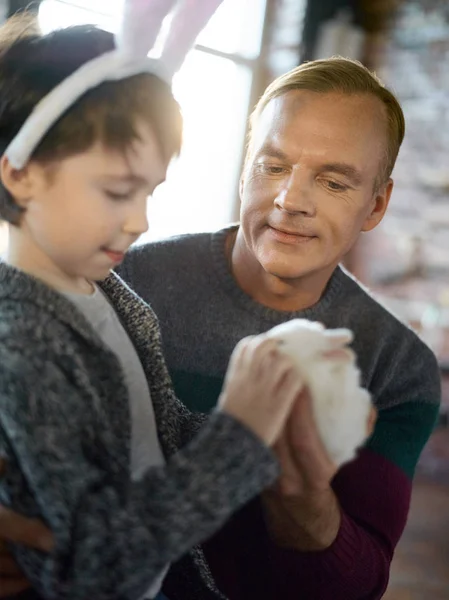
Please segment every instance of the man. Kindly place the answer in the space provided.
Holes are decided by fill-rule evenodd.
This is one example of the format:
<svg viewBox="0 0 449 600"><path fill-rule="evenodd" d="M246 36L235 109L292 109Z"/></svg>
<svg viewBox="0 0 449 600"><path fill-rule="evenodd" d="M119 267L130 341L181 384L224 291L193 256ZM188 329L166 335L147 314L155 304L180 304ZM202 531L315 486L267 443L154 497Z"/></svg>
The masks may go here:
<svg viewBox="0 0 449 600"><path fill-rule="evenodd" d="M123 277L154 308L160 319L166 357L177 393L189 408L205 412L214 409L229 357L237 341L297 316L320 321L329 327L348 327L355 332L354 344L365 385L371 392L379 414L372 438L355 460L338 471L325 453L314 426L309 402L299 402L277 450L283 474L275 489L243 509L203 548L219 587L232 600L264 599L373 600L381 598L387 586L391 559L406 522L414 468L436 420L440 396L439 373L434 355L415 335L380 305L338 265L360 234L376 227L385 214L394 184L390 177L404 134L403 114L395 98L363 66L343 58L306 63L274 81L260 100L253 115L251 136L241 186L241 224L216 233L188 235L134 249L120 270ZM178 583L169 575L164 590L168 597L183 597ZM4 538L13 536L0 526Z"/></svg>

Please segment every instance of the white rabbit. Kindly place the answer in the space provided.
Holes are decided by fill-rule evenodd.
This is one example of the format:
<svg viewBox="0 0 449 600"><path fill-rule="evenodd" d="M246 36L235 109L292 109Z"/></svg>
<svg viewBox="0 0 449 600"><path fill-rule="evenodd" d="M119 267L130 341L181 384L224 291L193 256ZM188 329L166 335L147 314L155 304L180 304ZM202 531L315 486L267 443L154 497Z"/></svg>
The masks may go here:
<svg viewBox="0 0 449 600"><path fill-rule="evenodd" d="M367 438L367 428L371 405L370 393L360 386L360 372L356 365L355 355L347 346L352 340L352 332L347 329L326 330L321 324L303 319L295 319L275 327L267 332L268 336L282 340L281 349L295 359L299 372L310 392L317 428L324 445L331 459L339 466L354 458L357 450ZM340 349L346 349L341 358L325 358L324 353Z"/></svg>

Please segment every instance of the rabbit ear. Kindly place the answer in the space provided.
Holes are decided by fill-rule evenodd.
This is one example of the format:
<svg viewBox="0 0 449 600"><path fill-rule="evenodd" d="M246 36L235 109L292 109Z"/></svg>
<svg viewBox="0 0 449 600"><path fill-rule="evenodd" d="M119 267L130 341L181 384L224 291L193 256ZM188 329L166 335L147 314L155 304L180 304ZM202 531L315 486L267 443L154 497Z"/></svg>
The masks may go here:
<svg viewBox="0 0 449 600"><path fill-rule="evenodd" d="M164 19L171 10L177 0L125 0L124 3L122 20L119 31L116 35L116 45L119 50L136 59L141 59L145 58L153 47L159 34Z"/></svg>
<svg viewBox="0 0 449 600"><path fill-rule="evenodd" d="M200 32L205 26L217 9L223 0L182 0L179 4L173 17L161 56L161 60L168 74L174 75L182 65L187 54L193 45Z"/></svg>
<svg viewBox="0 0 449 600"><path fill-rule="evenodd" d="M154 46L165 18L176 4L176 0L124 0L124 9L121 27L115 39L117 49L98 56L84 64L49 92L36 106L4 152L16 169L22 168L28 161L34 150L53 124L84 94L104 82L124 79L140 73L152 73L170 84L173 75L180 66L198 34L223 0L183 0L173 18L163 54L169 63L164 65L164 60L150 60L147 56Z"/></svg>

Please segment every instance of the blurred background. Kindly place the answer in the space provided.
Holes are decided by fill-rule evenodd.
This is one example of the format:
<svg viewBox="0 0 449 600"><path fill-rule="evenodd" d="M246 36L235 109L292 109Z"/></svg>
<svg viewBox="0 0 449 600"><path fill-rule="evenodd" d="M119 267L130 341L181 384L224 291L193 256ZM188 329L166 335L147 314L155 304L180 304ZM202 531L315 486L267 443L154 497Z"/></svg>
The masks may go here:
<svg viewBox="0 0 449 600"><path fill-rule="evenodd" d="M407 133L394 174L395 188L387 217L377 230L363 237L346 260L346 266L400 317L410 323L434 350L440 361L443 385L443 404L439 424L422 456L416 480L410 520L394 562L387 600L449 600L449 153L449 0L226 0L203 33L174 82L174 90L185 117L185 138L182 156L171 169L169 180L157 190L149 205L150 230L139 242L154 240L181 233L213 230L238 219L238 181L244 154L248 115L264 88L275 77L306 60L338 54L360 60L379 74L398 96L406 115ZM31 3L26 0L0 0L0 21L19 10L36 10L43 31L78 23L94 23L112 31L118 26L122 0L43 0ZM5 240L5 231L0 229L0 249Z"/></svg>

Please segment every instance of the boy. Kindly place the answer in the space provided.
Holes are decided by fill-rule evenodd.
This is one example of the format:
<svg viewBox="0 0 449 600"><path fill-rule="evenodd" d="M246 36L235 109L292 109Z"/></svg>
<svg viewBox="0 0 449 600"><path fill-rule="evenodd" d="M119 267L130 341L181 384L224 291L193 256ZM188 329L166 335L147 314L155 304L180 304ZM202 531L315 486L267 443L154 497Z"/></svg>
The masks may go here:
<svg viewBox="0 0 449 600"><path fill-rule="evenodd" d="M15 546L15 556L38 594L46 598L97 599L157 597L169 564L216 531L230 514L274 481L279 468L269 448L277 439L302 386L291 363L273 343L260 337L242 342L233 354L218 410L199 432L204 420L190 415L174 397L162 354L157 320L149 307L109 271L122 260L127 249L147 227L146 199L164 178L169 161L180 151L181 117L168 85L158 76L144 71L110 81L110 75L80 94L87 67L119 62L112 35L92 27L76 27L43 36L27 31L17 36L12 25L6 28L0 56L0 138L2 142L0 216L9 223L9 246L5 262L0 267L0 453L9 464L0 486L0 502L29 516L42 519L55 533L55 545L49 555ZM198 552L185 598L219 598ZM52 115L45 132L46 108L62 89L67 109ZM76 87L78 96L67 99Z"/></svg>

